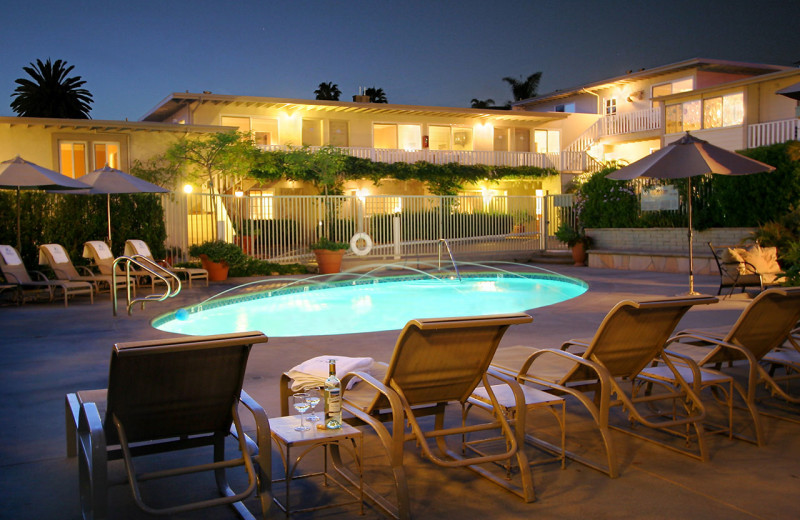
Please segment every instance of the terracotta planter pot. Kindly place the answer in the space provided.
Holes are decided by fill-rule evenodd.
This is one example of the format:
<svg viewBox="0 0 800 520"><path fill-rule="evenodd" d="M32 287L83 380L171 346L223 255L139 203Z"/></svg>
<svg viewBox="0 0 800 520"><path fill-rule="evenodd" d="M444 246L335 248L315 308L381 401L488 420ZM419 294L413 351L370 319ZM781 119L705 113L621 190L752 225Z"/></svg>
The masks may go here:
<svg viewBox="0 0 800 520"><path fill-rule="evenodd" d="M228 276L229 266L226 262L212 262L205 254L201 254L200 257L201 263L204 269L208 271L209 277L209 281L222 281L226 280Z"/></svg>
<svg viewBox="0 0 800 520"><path fill-rule="evenodd" d="M587 257L585 245L581 242L580 242L572 246L572 255L574 266L585 266Z"/></svg>
<svg viewBox="0 0 800 520"><path fill-rule="evenodd" d="M331 274L340 272L341 269L342 259L346 251L344 250L330 250L320 249L314 251L319 268L319 274Z"/></svg>

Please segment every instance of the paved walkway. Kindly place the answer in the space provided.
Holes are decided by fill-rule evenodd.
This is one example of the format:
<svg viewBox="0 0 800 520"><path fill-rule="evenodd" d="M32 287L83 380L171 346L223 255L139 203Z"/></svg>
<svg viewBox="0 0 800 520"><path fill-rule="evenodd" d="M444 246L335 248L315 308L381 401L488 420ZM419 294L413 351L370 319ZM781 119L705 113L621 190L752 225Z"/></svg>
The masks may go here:
<svg viewBox="0 0 800 520"><path fill-rule="evenodd" d="M410 443L406 455L413 514L415 519L464 518L535 518L540 519L621 518L796 519L800 487L800 424L766 419L766 446L760 447L718 436L709 436L711 462L702 463L615 432L622 475L613 480L574 462L563 471L553 464L534 468L537 501L528 505L465 469L443 469L421 459ZM69 519L80 518L76 460L65 458L63 397L66 392L106 386L109 351L114 342L162 337L167 334L150 328L150 319L175 307L195 302L230 286L234 282L184 290L176 301L135 309L132 316L112 317L107 294L91 305L77 299L66 309L58 303L0 307L0 518L29 519ZM530 312L535 322L509 329L500 347L525 344L554 348L570 337L590 336L608 310L621 299L680 294L688 289L685 275L556 266L554 270L586 280L590 291L572 300ZM398 331L387 332L323 337L276 338L252 351L244 388L274 416L279 415L278 377L285 370L306 359L320 354L365 355L388 361ZM742 297L688 312L680 328L731 324L747 303ZM152 518L136 510L126 486L115 486L110 497L111 518ZM310 513L303 518L357 517L355 507ZM230 510L220 508L179 518L234 518ZM715 277L700 277L695 281L700 292L716 293ZM366 518L382 518L368 506ZM304 487L310 500L316 487ZM111 473L122 480L118 466Z"/></svg>

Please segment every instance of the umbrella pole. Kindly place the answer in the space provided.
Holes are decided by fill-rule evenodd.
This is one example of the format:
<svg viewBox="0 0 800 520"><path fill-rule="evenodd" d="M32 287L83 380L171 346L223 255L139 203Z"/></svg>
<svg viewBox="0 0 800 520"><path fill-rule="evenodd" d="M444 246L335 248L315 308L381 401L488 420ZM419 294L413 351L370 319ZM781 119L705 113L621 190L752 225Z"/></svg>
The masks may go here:
<svg viewBox="0 0 800 520"><path fill-rule="evenodd" d="M17 216L16 214L17 220L16 224L17 238L17 251L22 255L21 240L21 236L20 215L21 211L20 200L20 188L21 187L17 186L16 193L16 208Z"/></svg>
<svg viewBox="0 0 800 520"><path fill-rule="evenodd" d="M107 194L107 210L108 232L108 246L111 247L111 219L110 198L110 194Z"/></svg>
<svg viewBox="0 0 800 520"><path fill-rule="evenodd" d="M697 295L700 294L694 291L693 266L693 236L692 213L692 200L691 177L687 177L688 187L688 199L687 203L688 213L688 229L689 251L689 295Z"/></svg>

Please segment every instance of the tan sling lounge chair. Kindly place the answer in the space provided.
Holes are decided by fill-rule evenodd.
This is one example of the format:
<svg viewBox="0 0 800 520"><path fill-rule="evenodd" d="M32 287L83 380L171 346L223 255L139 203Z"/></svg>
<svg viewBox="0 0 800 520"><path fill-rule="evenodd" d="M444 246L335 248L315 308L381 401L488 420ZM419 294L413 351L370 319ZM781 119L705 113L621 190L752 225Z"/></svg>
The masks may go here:
<svg viewBox="0 0 800 520"><path fill-rule="evenodd" d="M64 297L64 305L68 307L68 300L70 296L82 294L89 294L90 303L93 303L93 286L87 282L60 280L49 280L44 274L37 271L32 271L39 279L33 280L24 265L16 249L8 245L0 245L0 267L7 282L13 284L17 284L23 293L28 290L37 291L46 291L51 301L54 297L54 291L60 288Z"/></svg>
<svg viewBox="0 0 800 520"><path fill-rule="evenodd" d="M760 421L757 392L759 385L763 384L773 396L777 396L791 403L800 403L800 397L789 394L776 378L765 368L764 364L783 365L791 370L791 358L783 357L774 350L784 344L800 318L800 288L770 288L760 294L749 303L735 323L727 329L695 329L681 331L666 348L673 354L690 360L702 367L712 366L718 371L734 373L730 365L746 365L746 381L743 385L734 378L733 387L743 399L754 424L755 432L755 442L760 446L763 442L763 429ZM713 385L714 381L708 381L702 374L694 378L696 387ZM714 372L706 371L706 375ZM692 377L690 372L686 377Z"/></svg>
<svg viewBox="0 0 800 520"><path fill-rule="evenodd" d="M516 346L497 350L491 366L517 378L520 382L537 385L559 395L568 395L577 399L591 414L604 444L607 463L602 464L571 451L567 451L567 457L604 472L613 478L619 474L610 428L621 429L610 424L609 411L612 406L623 406L630 420L657 429L685 437L687 428L694 428L698 453L687 453L703 460L707 458L703 434L704 408L699 398L689 385L684 382L669 359L663 359L667 366L672 370L678 383L675 388L663 384L654 394L640 395L638 386L629 384L638 379L641 371L662 356L664 346L683 315L694 305L716 303L715 297L687 297L638 302L627 300L619 303L608 313L592 338L588 340L570 340L563 344L560 350ZM670 411L683 409L682 413L652 416L650 408L657 401L664 401L670 404ZM686 453L671 444L658 442L660 445ZM644 437L654 442L654 438Z"/></svg>
<svg viewBox="0 0 800 520"><path fill-rule="evenodd" d="M148 246L144 241L131 239L126 241L124 252L126 256L136 258L137 255L145 258L156 264L156 262ZM201 268L192 268L170 267L169 269L165 268L164 269L177 275L183 275L186 279L190 288L193 280L200 279L204 279L207 287L209 282L208 271ZM159 282L159 279L153 279L153 283Z"/></svg>
<svg viewBox="0 0 800 520"><path fill-rule="evenodd" d="M66 396L67 450L69 456L78 455L81 505L84 518L96 519L119 516L108 510L107 461L123 458L134 501L146 512L173 516L179 512L230 504L242 518L254 518L241 502L256 490L264 518L271 503L271 452L269 423L265 411L241 389L251 345L267 342L267 337L257 331L213 336L194 336L116 344L112 350L107 389L75 392ZM221 496L188 503L179 500L163 499L159 501L179 502L155 507L143 497L140 483L146 480L165 478L213 470ZM213 462L189 467L177 467L140 474L134 464L135 457L151 455L148 466L165 464L153 454L213 445ZM245 490L234 492L228 484L225 471L244 466L247 482ZM245 436L239 415L239 403L247 408L255 419L256 443ZM224 447L227 435L234 435L240 452L237 458L225 458Z"/></svg>
<svg viewBox="0 0 800 520"><path fill-rule="evenodd" d="M111 275L98 274L94 273L86 266L79 266L80 270L83 274L80 274L78 269L72 262L63 246L59 244L44 244L39 247L39 261L40 265L49 265L53 270L57 279L63 280L87 282L93 285L98 294L101 290L108 289L111 294L110 289L113 283ZM127 286L124 278L121 278L116 281L116 290L123 289Z"/></svg>
<svg viewBox="0 0 800 520"><path fill-rule="evenodd" d="M102 241L88 241L84 243L83 257L91 259L93 263L97 268L101 275L112 275L115 258L107 244ZM130 274L132 278L134 290L142 278L150 279L149 274L140 270L131 269ZM118 279L124 279L126 274L121 264L117 264L116 274Z"/></svg>
<svg viewBox="0 0 800 520"><path fill-rule="evenodd" d="M524 401L520 386L512 379L496 373L489 368L489 363L508 326L532 322L532 318L524 314L410 320L401 332L389 363L376 363L371 371L372 375L353 371L342 379L342 388L346 387L352 377L364 379L351 389L343 392L344 421L355 425L366 424L377 433L392 469L396 504L369 489L364 492L386 513L395 518L411 518L403 455L405 441L415 440L424 457L443 467L467 467L529 501L534 500L531 473L522 446L522 428L516 428L501 414L494 414L492 422L461 426L460 416L456 418L457 426L445 427L445 411L448 403L459 403L462 411L472 393L480 383L491 388L491 382L504 381L514 389L522 409ZM494 432L500 431L507 442L505 451L482 456L466 457L462 455L461 441L464 434L487 430ZM513 459L520 470L522 485L517 485L479 465ZM434 414L435 422L432 430L425 432L417 418ZM290 382L287 375L282 381L282 407L287 402ZM459 438L458 447L450 448L447 442L449 435ZM339 467L344 477L356 482L358 478ZM524 425L524 414L516 420ZM407 423L410 428L410 433L403 427ZM496 405L494 394L489 395ZM435 439L435 448L430 445Z"/></svg>

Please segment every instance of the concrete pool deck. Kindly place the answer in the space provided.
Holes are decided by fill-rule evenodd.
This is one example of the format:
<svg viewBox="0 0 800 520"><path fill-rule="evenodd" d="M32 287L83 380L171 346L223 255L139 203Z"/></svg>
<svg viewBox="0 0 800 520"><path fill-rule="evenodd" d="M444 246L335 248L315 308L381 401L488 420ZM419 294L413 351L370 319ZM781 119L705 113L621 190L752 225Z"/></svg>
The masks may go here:
<svg viewBox="0 0 800 520"><path fill-rule="evenodd" d="M706 464L614 431L622 475L615 480L571 461L563 471L555 464L534 467L537 502L528 504L467 470L441 468L421 459L412 444L407 444L405 458L408 471L412 513L414 519L465 518L524 518L553 519L656 518L765 519L796 518L800 494L800 424L764 418L766 443L762 447L716 435L707 436L711 460ZM200 301L244 280L185 288L173 302L149 303L144 311L136 307L131 316L112 317L108 294L99 296L93 306L79 297L66 308L60 303L0 307L0 391L2 395L0 439L0 518L29 519L80 519L77 460L65 457L63 398L70 391L106 387L110 349L115 342L157 338L170 335L151 328L149 320L169 310ZM620 300L675 295L687 291L687 275L545 265L549 269L587 281L590 290L574 299L530 312L534 323L510 328L499 347L521 344L557 348L566 338L590 336L610 308ZM278 381L281 373L304 360L321 354L368 355L380 360L388 360L399 331L384 332L318 337L274 338L251 352L244 389L264 407L270 416L279 416ZM732 324L748 301L739 296L688 312L678 328ZM154 518L138 510L126 485L112 488L109 504L110 518ZM353 506L297 515L301 518L359 517ZM218 508L175 517L205 519L236 518L228 508ZM718 277L697 276L696 289L707 294L716 294ZM368 505L365 518L384 517ZM281 461L273 447L273 468Z"/></svg>

